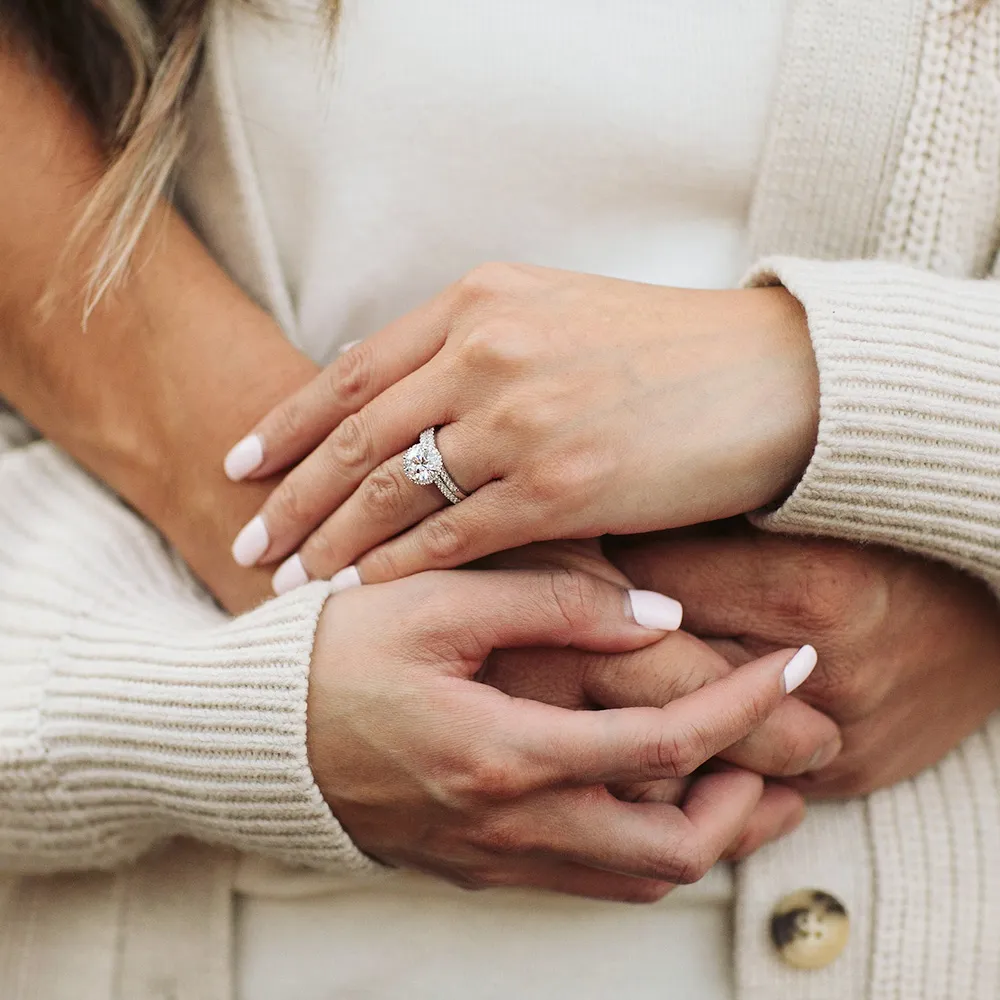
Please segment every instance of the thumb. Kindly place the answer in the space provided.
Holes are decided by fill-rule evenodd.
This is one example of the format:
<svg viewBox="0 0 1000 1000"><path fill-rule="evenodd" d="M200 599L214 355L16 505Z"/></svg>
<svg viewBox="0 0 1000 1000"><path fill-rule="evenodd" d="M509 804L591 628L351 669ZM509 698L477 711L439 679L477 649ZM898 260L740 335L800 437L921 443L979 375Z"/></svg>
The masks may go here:
<svg viewBox="0 0 1000 1000"><path fill-rule="evenodd" d="M477 572L450 571L423 575L436 577L435 592L449 607L445 618L455 622L456 611L461 614L461 635L471 638L477 649L468 651L471 659L483 659L494 649L532 646L571 647L598 652L626 652L650 645L681 626L682 606L671 598L656 592L623 588L587 573L570 570L542 571L499 571Z"/></svg>

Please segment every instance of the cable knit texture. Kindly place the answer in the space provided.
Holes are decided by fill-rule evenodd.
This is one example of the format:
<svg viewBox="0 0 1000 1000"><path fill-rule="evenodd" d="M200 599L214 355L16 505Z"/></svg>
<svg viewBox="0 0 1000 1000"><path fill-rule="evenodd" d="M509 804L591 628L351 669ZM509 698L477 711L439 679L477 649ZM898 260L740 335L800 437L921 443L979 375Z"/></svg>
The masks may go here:
<svg viewBox="0 0 1000 1000"><path fill-rule="evenodd" d="M751 283L783 282L805 304L820 370L821 418L816 454L800 485L782 507L759 518L766 527L897 545L946 560L1000 586L1000 290L990 279L1000 235L1000 2L996 0L798 0L789 30L782 77L751 219L757 260ZM117 864L176 834L327 868L366 868L318 797L304 754L304 709L310 641L326 590L311 587L230 623L205 599L157 536L47 444L26 444L24 428L8 429L0 483L0 859L10 871L84 869ZM736 988L742 1000L996 1000L1000 993L1000 715L921 776L859 801L815 806L801 828L740 866L736 921ZM222 968L231 915L224 903L231 855L185 846L118 872L0 882L0 945L0 995L18 1000L119 1000L225 1000L230 985ZM766 936L770 909L783 892L811 885L833 891L846 903L854 927L846 953L826 969L806 973L781 966ZM214 250L240 274L260 273L273 255L254 203L237 201L207 229ZM203 102L201 130L224 137L197 178L237 176L253 188L253 167L215 117L237 123L224 80L215 81L215 100ZM187 978L161 961L164 947L204 972ZM277 316L283 312L261 280L247 282ZM222 71L210 57L205 81ZM203 872L178 892L183 874Z"/></svg>

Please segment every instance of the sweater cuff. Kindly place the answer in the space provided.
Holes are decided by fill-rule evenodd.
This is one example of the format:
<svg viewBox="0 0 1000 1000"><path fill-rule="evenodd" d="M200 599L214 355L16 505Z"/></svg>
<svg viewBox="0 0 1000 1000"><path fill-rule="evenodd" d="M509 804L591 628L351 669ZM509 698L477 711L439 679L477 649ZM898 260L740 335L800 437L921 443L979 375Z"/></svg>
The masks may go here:
<svg viewBox="0 0 1000 1000"><path fill-rule="evenodd" d="M37 819L70 854L84 849L93 857L139 854L151 841L180 834L263 854L290 864L356 872L378 868L354 846L328 808L312 776L306 753L306 708L310 661L318 617L329 595L329 584L317 583L272 601L232 621L200 607L196 617L181 621L139 610L129 624L94 601L62 638L51 669L40 729L47 768L55 784L49 789L50 816Z"/></svg>
<svg viewBox="0 0 1000 1000"><path fill-rule="evenodd" d="M878 261L825 262L778 256L761 261L744 280L744 286L784 285L804 306L818 365L821 397L818 442L811 462L793 494L776 510L753 515L756 524L773 530L824 535L888 544L944 559L998 582L1000 576L1000 283L950 278Z"/></svg>

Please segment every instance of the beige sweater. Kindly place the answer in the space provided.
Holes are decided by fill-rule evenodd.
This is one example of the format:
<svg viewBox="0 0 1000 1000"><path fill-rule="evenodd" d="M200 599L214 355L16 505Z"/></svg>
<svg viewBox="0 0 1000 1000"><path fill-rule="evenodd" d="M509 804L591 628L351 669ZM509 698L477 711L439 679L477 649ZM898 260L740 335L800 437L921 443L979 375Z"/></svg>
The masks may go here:
<svg viewBox="0 0 1000 1000"><path fill-rule="evenodd" d="M224 1000L230 992L232 852L253 850L282 861L357 873L370 869L324 805L307 766L304 741L306 684L313 632L327 589L318 583L231 621L217 611L158 536L54 448L9 419L0 428L0 865L11 877L0 881L0 999L5 1000ZM798 0L751 224L759 264L749 281L783 281L806 305L820 369L821 421L816 455L794 495L764 522L771 528L895 544L960 565L1000 588L1000 283L992 280L1000 231L1000 4L944 0ZM737 908L737 975L740 1000L996 1000L1000 995L1000 714L924 775L863 800L814 807L801 830L740 866ZM226 52L210 51L197 110L198 139L184 178L187 205L207 240L248 291L289 325L291 317L251 176L241 165L246 142L227 85ZM830 890L846 903L854 927L847 953L825 970L802 974L779 964L766 937L774 900L805 885Z"/></svg>

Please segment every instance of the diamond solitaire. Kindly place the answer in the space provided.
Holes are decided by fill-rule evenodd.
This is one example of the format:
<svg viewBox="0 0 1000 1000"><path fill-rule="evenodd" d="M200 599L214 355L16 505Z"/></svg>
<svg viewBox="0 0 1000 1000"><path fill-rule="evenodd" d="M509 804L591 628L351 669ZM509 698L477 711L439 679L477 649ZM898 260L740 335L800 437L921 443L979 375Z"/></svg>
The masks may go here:
<svg viewBox="0 0 1000 1000"><path fill-rule="evenodd" d="M413 445L405 454L403 461L405 473L408 479L418 485L426 486L434 484L443 467L441 455L433 445L428 448L423 441Z"/></svg>
<svg viewBox="0 0 1000 1000"><path fill-rule="evenodd" d="M403 458L403 472L407 479L417 485L424 486L434 485L450 503L456 504L467 498L467 494L460 489L445 469L443 459L435 443L435 428L428 428L421 433L419 441L405 452Z"/></svg>

